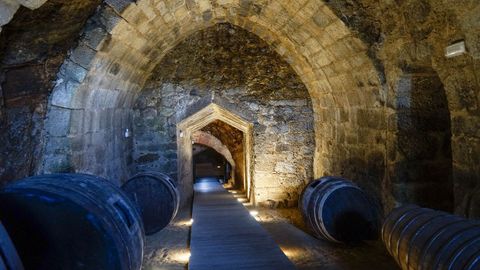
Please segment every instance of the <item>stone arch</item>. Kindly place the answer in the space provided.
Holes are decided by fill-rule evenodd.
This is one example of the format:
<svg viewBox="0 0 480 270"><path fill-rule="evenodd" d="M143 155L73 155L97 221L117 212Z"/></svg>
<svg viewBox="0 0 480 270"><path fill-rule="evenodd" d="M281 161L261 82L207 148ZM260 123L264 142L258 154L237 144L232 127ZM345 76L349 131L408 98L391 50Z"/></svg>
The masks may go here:
<svg viewBox="0 0 480 270"><path fill-rule="evenodd" d="M345 161L360 159L368 163L378 163L376 167L383 167L386 141L385 94L376 69L367 54L367 47L357 38L346 27L321 0L294 2L286 0L278 1L172 1L142 0L135 3L108 1L90 21L77 47L63 65L50 101L50 109L47 124L48 142L40 171L47 172L57 171L68 163L73 170L94 173L121 181L127 178L128 150L131 141L122 137L123 130L131 126L129 115L135 98L154 67L170 49L194 32L220 22L228 22L243 28L257 35L268 43L290 64L306 86L311 97L314 113L316 138L315 142L314 175L318 177L327 174L343 175L345 166L355 166L359 164ZM380 194L382 172L372 175L362 171L360 181L366 183L376 178L370 189ZM78 64L73 56L82 52L89 60ZM62 126L57 119L66 119L67 124ZM96 153L101 153L96 160L91 158ZM109 139L107 144L103 143L102 137ZM95 164L105 164L101 169ZM356 177L347 173L347 177Z"/></svg>
<svg viewBox="0 0 480 270"><path fill-rule="evenodd" d="M391 123L392 129L391 135L394 139L395 143L389 146L389 164L393 195L398 203L413 203L426 207L452 212L454 207L454 189L452 171L452 161L450 113L445 89L438 75L432 68L423 66L410 66L405 67L396 87L395 94L395 114Z"/></svg>
<svg viewBox="0 0 480 270"><path fill-rule="evenodd" d="M186 204L193 194L192 155L192 138L197 131L216 120L219 120L243 132L243 139L245 163L245 173L244 186L248 198L254 201L253 192L254 185L252 181L253 178L252 173L253 145L252 132L253 125L236 115L216 104L212 103L177 124L177 149L178 171L178 182L183 192L182 202Z"/></svg>

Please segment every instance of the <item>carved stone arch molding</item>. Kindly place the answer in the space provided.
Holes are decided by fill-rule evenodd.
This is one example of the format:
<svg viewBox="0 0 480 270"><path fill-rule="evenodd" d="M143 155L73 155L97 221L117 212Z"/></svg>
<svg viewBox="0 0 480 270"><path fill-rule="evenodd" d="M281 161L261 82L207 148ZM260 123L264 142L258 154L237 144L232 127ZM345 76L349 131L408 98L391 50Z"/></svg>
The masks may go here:
<svg viewBox="0 0 480 270"><path fill-rule="evenodd" d="M244 185L246 193L249 199L254 202L252 176L253 142L252 134L253 124L222 107L216 104L212 103L211 104L185 119L179 123L177 125L178 181L182 196L182 204L189 202L193 194L193 178L192 155L192 138L193 134L209 124L217 120L221 121L243 132L243 140L245 160L245 174Z"/></svg>

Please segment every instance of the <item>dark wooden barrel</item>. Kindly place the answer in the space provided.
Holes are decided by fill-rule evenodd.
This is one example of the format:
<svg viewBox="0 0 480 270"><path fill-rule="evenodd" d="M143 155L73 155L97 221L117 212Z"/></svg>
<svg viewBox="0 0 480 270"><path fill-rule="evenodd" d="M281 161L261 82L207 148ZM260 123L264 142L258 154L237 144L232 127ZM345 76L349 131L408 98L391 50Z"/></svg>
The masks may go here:
<svg viewBox="0 0 480 270"><path fill-rule="evenodd" d="M0 222L0 269L5 270L24 270L23 265L13 244L7 232Z"/></svg>
<svg viewBox="0 0 480 270"><path fill-rule="evenodd" d="M144 172L136 175L129 179L122 187L122 188L127 194L136 204L141 214L146 234L149 235L158 232L169 224L177 214L180 203L180 196L173 180L165 174L157 172Z"/></svg>
<svg viewBox="0 0 480 270"><path fill-rule="evenodd" d="M317 236L335 242L355 242L365 240L373 240L378 239L380 228L380 224L379 209L372 199L362 190L357 185L350 181L339 177L323 177L308 184L303 191L299 203L299 207L307 224Z"/></svg>
<svg viewBox="0 0 480 270"><path fill-rule="evenodd" d="M413 205L406 205L393 210L387 217L382 228L382 237L387 249L403 270L411 269L420 270L432 269L437 270L476 270L480 269L480 221L476 220L469 220L440 211L420 207Z"/></svg>
<svg viewBox="0 0 480 270"><path fill-rule="evenodd" d="M137 270L141 268L143 253L144 236L143 227L140 216L135 206L123 192L113 184L102 178L83 174L52 174L32 177L17 181L5 187L0 193L0 217L13 241L26 269L51 270L75 269Z"/></svg>

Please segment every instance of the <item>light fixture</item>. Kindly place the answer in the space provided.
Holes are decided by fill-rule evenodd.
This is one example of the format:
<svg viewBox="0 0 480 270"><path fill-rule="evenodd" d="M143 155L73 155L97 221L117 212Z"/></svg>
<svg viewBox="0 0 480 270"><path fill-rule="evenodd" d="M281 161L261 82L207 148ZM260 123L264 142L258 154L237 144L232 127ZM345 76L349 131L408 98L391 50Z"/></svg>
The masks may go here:
<svg viewBox="0 0 480 270"><path fill-rule="evenodd" d="M445 56L448 58L450 58L458 56L463 54L467 52L466 51L465 41L462 40L451 45L446 47L445 50Z"/></svg>
<svg viewBox="0 0 480 270"><path fill-rule="evenodd" d="M126 138L130 137L131 134L129 129L127 127L124 132L124 137Z"/></svg>
<svg viewBox="0 0 480 270"><path fill-rule="evenodd" d="M191 255L190 251L188 250L178 250L173 252L173 256L172 256L175 261L184 263L188 263L190 259Z"/></svg>

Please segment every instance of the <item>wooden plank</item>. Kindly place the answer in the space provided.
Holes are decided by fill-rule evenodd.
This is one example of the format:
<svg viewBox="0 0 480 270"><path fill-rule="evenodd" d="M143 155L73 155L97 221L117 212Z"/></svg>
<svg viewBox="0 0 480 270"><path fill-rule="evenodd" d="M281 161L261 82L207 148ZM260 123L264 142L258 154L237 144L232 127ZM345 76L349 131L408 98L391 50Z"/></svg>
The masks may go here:
<svg viewBox="0 0 480 270"><path fill-rule="evenodd" d="M248 210L229 193L216 181L207 181L198 182L194 187L195 193L193 207L193 222L190 241L191 254L189 269L194 270L231 269L280 270L296 269L265 229L249 214Z"/></svg>

